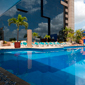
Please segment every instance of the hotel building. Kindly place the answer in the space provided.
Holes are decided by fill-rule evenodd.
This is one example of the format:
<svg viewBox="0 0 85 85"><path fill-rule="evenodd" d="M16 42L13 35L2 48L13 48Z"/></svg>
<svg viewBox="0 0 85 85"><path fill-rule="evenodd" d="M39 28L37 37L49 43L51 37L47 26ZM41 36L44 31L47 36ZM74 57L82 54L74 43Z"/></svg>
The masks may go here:
<svg viewBox="0 0 85 85"><path fill-rule="evenodd" d="M19 14L23 15L21 16L26 16L28 20L29 25L28 29L32 29L32 31L37 33L42 37L43 37L47 34L48 35L56 34L59 35L59 33L63 34L60 31L64 29L66 27L71 27L71 29L74 29L74 0L27 0L29 1L25 0L20 0L20 2L15 5L4 13L0 18L1 18L2 22L0 20L0 23L4 23L4 27L7 27L3 29L4 31L4 40L9 40L9 38L13 38L15 37L16 39L16 35L15 30L17 29L16 25L11 25L9 28L7 20L10 18L15 17L15 19L18 15ZM24 40L23 36L26 34L26 30L22 27L20 27L19 38L20 40ZM20 10L24 10L28 11L27 13L20 11ZM12 36L10 36L11 34L12 32ZM8 31L5 30L7 29ZM19 10L17 9L21 9ZM1 25L0 27L2 27Z"/></svg>
<svg viewBox="0 0 85 85"><path fill-rule="evenodd" d="M74 0L65 0L63 1L61 0L61 3L64 7L64 27L69 27L74 30Z"/></svg>

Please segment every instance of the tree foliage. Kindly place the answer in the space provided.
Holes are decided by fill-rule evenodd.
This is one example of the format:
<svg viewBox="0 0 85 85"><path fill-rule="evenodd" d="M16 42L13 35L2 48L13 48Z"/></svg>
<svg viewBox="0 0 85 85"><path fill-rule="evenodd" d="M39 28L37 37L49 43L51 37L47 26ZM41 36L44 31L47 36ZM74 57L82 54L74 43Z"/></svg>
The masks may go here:
<svg viewBox="0 0 85 85"><path fill-rule="evenodd" d="M16 41L16 38L10 38L9 41Z"/></svg>
<svg viewBox="0 0 85 85"><path fill-rule="evenodd" d="M43 38L50 39L50 35L45 35L45 37Z"/></svg>
<svg viewBox="0 0 85 85"><path fill-rule="evenodd" d="M17 18L12 18L8 19L8 23L9 27L12 23L16 24L17 28L17 41L18 43L19 32L19 28L20 26L24 26L27 31L28 25L27 21L26 23L27 19L26 17L22 17L22 14L21 16L19 13Z"/></svg>
<svg viewBox="0 0 85 85"><path fill-rule="evenodd" d="M68 38L68 34L71 35L68 33L75 33L73 32L75 31L70 28L65 27L64 31L63 29L65 39L67 40Z"/></svg>
<svg viewBox="0 0 85 85"><path fill-rule="evenodd" d="M67 34L66 38L68 42L69 41L72 43L74 40L76 43L80 43L80 41L82 38L84 34L84 30L80 29L79 29L74 32L73 31L73 30L65 28L67 29L64 30Z"/></svg>
<svg viewBox="0 0 85 85"><path fill-rule="evenodd" d="M32 33L33 38L38 37L36 38L40 38L42 37L37 34L39 33L34 33L36 32ZM24 38L27 38L27 34L26 35L25 33Z"/></svg>
<svg viewBox="0 0 85 85"><path fill-rule="evenodd" d="M70 41L72 43L75 39L74 33L68 33L67 36L67 41Z"/></svg>
<svg viewBox="0 0 85 85"><path fill-rule="evenodd" d="M34 32L33 31L32 36L35 40L35 37L38 37L38 33Z"/></svg>
<svg viewBox="0 0 85 85"><path fill-rule="evenodd" d="M83 36L83 30L81 29L77 29L79 30L76 30L75 35L75 39L77 40L74 40L78 43L79 43Z"/></svg>

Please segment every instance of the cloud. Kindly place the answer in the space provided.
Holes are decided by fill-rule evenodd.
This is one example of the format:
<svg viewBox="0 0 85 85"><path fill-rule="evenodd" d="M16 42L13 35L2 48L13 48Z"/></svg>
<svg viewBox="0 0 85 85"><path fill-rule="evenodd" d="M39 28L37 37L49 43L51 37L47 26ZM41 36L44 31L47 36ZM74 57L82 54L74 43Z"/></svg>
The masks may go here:
<svg viewBox="0 0 85 85"><path fill-rule="evenodd" d="M85 26L82 27L85 29Z"/></svg>
<svg viewBox="0 0 85 85"><path fill-rule="evenodd" d="M11 36L11 34L8 27L4 26L4 38L5 40L9 40L9 39Z"/></svg>
<svg viewBox="0 0 85 85"><path fill-rule="evenodd" d="M7 16L11 16L12 17L16 14L17 10L16 6L13 6L13 7L4 13L3 15Z"/></svg>
<svg viewBox="0 0 85 85"><path fill-rule="evenodd" d="M37 8L33 8L30 12L31 13L38 11L36 10L40 10L40 9L38 6Z"/></svg>
<svg viewBox="0 0 85 85"><path fill-rule="evenodd" d="M24 36L27 32L27 30L23 29L22 28L19 32L19 40L23 40L24 38L23 39ZM12 36L15 37L17 37L17 30L13 30L12 32Z"/></svg>
<svg viewBox="0 0 85 85"><path fill-rule="evenodd" d="M84 16L85 18L85 5L84 0L75 0L74 4L75 12L75 23L79 23L85 20Z"/></svg>
<svg viewBox="0 0 85 85"><path fill-rule="evenodd" d="M40 5L41 1L39 0L22 0L20 4L22 7L24 3L24 7L27 8L32 8L32 6ZM45 0L43 1L44 5L47 4L47 1Z"/></svg>
<svg viewBox="0 0 85 85"><path fill-rule="evenodd" d="M9 38L14 38L14 36L17 40L17 30L10 31L8 27L4 26L4 36L5 40L9 40ZM23 38L24 36L27 32L27 30L23 29L22 28L19 32L19 40L26 40Z"/></svg>
<svg viewBox="0 0 85 85"><path fill-rule="evenodd" d="M8 33L9 31L8 27L4 26L4 32L6 35L7 31Z"/></svg>
<svg viewBox="0 0 85 85"><path fill-rule="evenodd" d="M41 37L41 34L43 38L45 34L46 35L48 32L48 23L47 23L42 22L38 24L38 28L34 29L35 33L36 31Z"/></svg>
<svg viewBox="0 0 85 85"><path fill-rule="evenodd" d="M85 30L85 26L84 27L83 25L82 30Z"/></svg>
<svg viewBox="0 0 85 85"><path fill-rule="evenodd" d="M19 33L19 39L21 40L25 39L23 38L24 36L27 32L27 30L23 29L21 29Z"/></svg>
<svg viewBox="0 0 85 85"><path fill-rule="evenodd" d="M19 5L20 6L24 8L30 12L28 13L32 13L36 11L40 10L40 5L41 1L39 0L22 0ZM46 2L48 1L44 0L44 5L48 3Z"/></svg>
<svg viewBox="0 0 85 85"><path fill-rule="evenodd" d="M58 34L61 29L62 27L63 29L63 13L60 14L56 16L56 17L51 20L51 25L50 23L51 27L51 34ZM37 28L33 30L39 34L39 35L44 37L47 33L48 35L48 23L47 23L42 22L38 24L38 28Z"/></svg>
<svg viewBox="0 0 85 85"><path fill-rule="evenodd" d="M17 11L18 13L16 6L21 6L21 8L24 7L22 8L27 8L25 9L29 11L29 13L37 12L36 11L40 10L40 0L20 0L22 1L18 4L14 6L3 14L3 15L13 17L15 14L16 16ZM44 0L44 5L48 3L46 2L48 1Z"/></svg>

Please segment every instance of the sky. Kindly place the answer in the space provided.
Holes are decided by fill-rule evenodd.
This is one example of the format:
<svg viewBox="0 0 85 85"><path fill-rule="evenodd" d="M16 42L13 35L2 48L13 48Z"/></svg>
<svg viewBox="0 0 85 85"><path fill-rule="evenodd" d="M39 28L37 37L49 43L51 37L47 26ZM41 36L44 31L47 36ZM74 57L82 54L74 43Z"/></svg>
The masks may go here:
<svg viewBox="0 0 85 85"><path fill-rule="evenodd" d="M0 21L0 27L4 26L4 36L5 40L8 40L10 38L15 37L16 39L17 33L16 27L13 23L9 28L7 20L10 18L15 17L19 16L17 15L20 14L23 16L26 16L28 19L29 27L27 28L32 29L33 32L37 32L44 37L47 33L48 29L48 26L47 19L41 17L40 12L41 14L40 7L40 0L22 0L18 3L16 2L20 1L18 0L0 0L0 16L1 14ZM51 33L53 34L57 33L57 35L63 26L63 7L60 3L60 0L44 0L44 15L51 18ZM75 15L74 13L75 17L75 30L83 28L81 29L85 29L85 23L84 25L85 21L85 0L74 0L74 7ZM22 40L24 38L21 38L25 35L23 34L26 34L26 30L22 28L24 28L25 27L20 27L19 38L20 39ZM25 13L17 11L17 8L21 8L21 9L29 11L27 12L29 13ZM18 5L14 5L16 4L17 3L17 4ZM11 35L12 33L12 37ZM11 7L13 8L10 8Z"/></svg>
<svg viewBox="0 0 85 85"><path fill-rule="evenodd" d="M21 0L0 0L0 15L1 15L6 11L8 10L18 2Z"/></svg>
<svg viewBox="0 0 85 85"><path fill-rule="evenodd" d="M74 1L74 5L75 17L75 30L80 29L84 29L85 31L85 0L76 0Z"/></svg>

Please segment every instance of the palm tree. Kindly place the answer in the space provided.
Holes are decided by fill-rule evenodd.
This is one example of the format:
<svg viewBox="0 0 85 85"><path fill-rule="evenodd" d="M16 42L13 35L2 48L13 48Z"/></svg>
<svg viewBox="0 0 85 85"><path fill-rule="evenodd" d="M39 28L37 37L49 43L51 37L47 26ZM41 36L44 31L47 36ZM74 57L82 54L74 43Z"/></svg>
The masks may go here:
<svg viewBox="0 0 85 85"><path fill-rule="evenodd" d="M70 28L69 27L69 32L72 33L74 33L74 30Z"/></svg>
<svg viewBox="0 0 85 85"><path fill-rule="evenodd" d="M63 30L65 34L68 34L69 30L66 26L64 30Z"/></svg>
<svg viewBox="0 0 85 85"><path fill-rule="evenodd" d="M37 34L39 33L34 33L36 32L32 33L33 37L34 38L35 37L40 38L42 37ZM27 34L25 34L23 38L27 38Z"/></svg>
<svg viewBox="0 0 85 85"><path fill-rule="evenodd" d="M73 42L75 38L74 33L68 33L67 36L67 41L70 41L72 43Z"/></svg>
<svg viewBox="0 0 85 85"><path fill-rule="evenodd" d="M8 19L8 23L9 27L12 23L16 24L17 28L17 41L18 43L19 32L19 28L20 26L24 26L27 31L28 25L27 21L26 23L27 19L26 17L22 17L22 14L21 16L19 13L17 18L12 18Z"/></svg>
<svg viewBox="0 0 85 85"><path fill-rule="evenodd" d="M39 36L38 35L38 33L34 32L33 31L32 35L35 41L35 37Z"/></svg>
<svg viewBox="0 0 85 85"><path fill-rule="evenodd" d="M49 39L50 37L50 35L45 35L45 37L43 38Z"/></svg>
<svg viewBox="0 0 85 85"><path fill-rule="evenodd" d="M78 29L79 30L76 30L75 34L77 44L78 43L79 43L83 36L83 32L82 29Z"/></svg>
<svg viewBox="0 0 85 85"><path fill-rule="evenodd" d="M65 34L68 34L69 32L72 33L75 31L70 28L65 27L65 29L63 30Z"/></svg>
<svg viewBox="0 0 85 85"><path fill-rule="evenodd" d="M65 27L64 31L63 29L65 39L67 40L67 35L70 33L75 33L73 32L75 31L70 28Z"/></svg>
<svg viewBox="0 0 85 85"><path fill-rule="evenodd" d="M10 38L9 41L16 41L16 38Z"/></svg>

